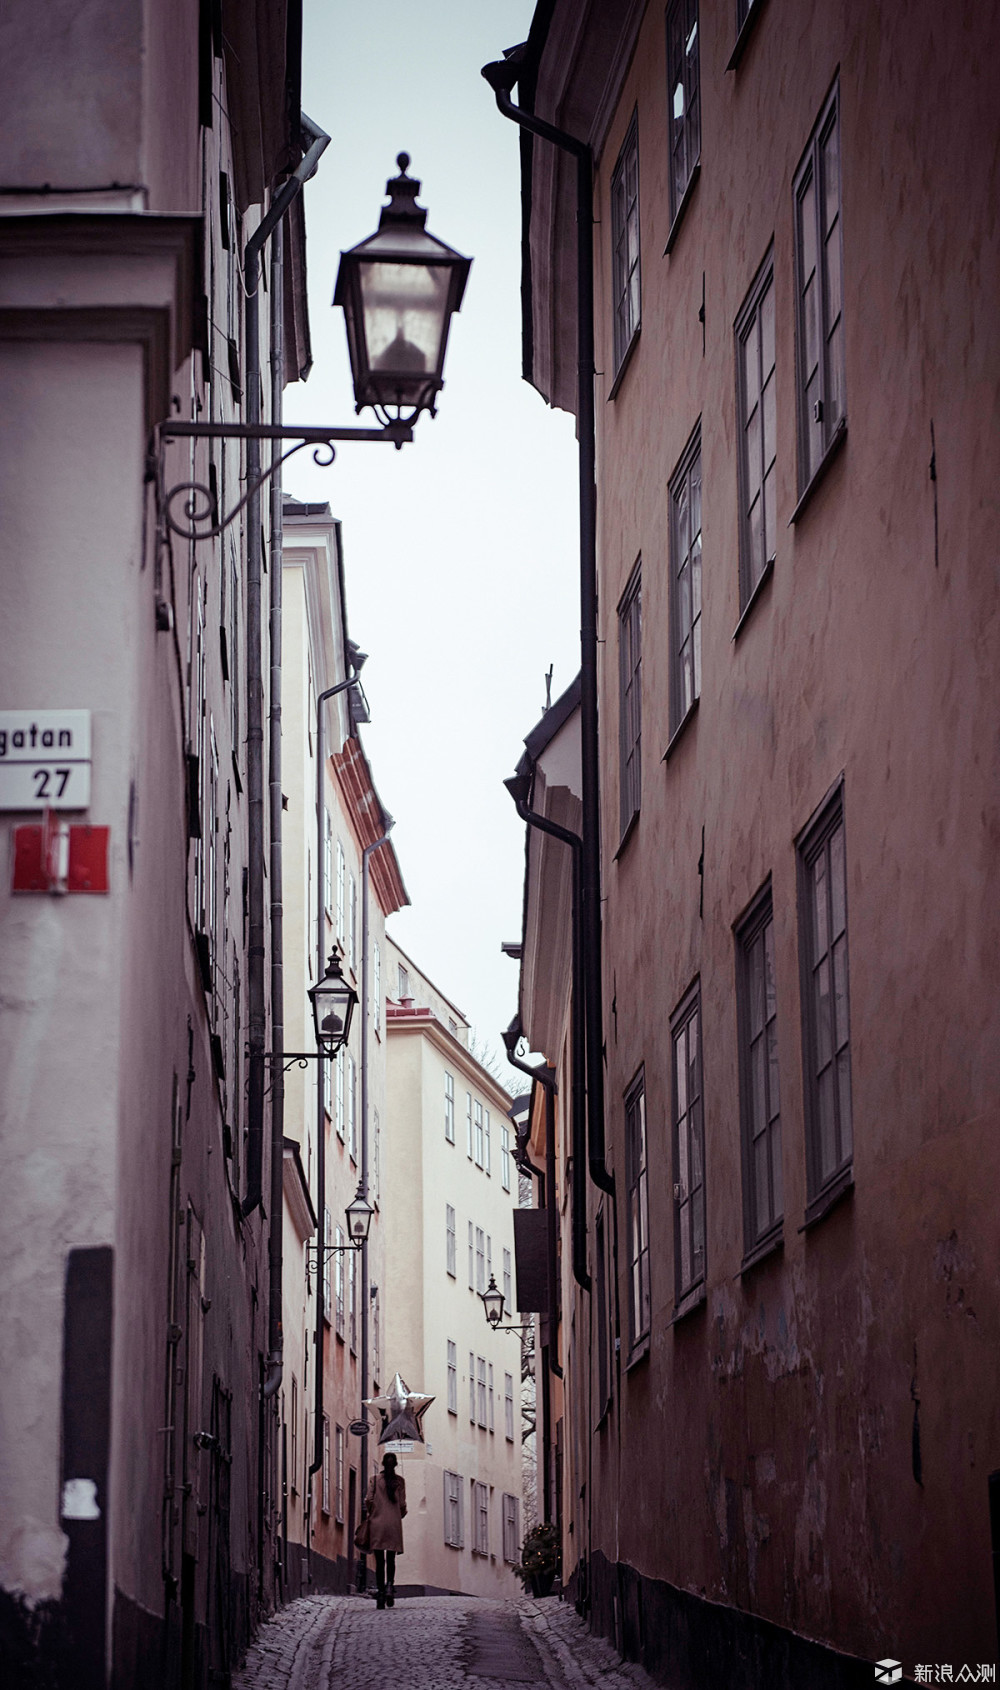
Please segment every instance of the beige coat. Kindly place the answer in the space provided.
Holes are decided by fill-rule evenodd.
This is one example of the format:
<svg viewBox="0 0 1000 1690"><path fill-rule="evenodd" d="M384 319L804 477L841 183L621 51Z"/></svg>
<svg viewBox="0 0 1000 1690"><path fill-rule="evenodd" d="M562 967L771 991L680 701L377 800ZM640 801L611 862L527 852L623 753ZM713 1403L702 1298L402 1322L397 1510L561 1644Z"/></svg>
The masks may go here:
<svg viewBox="0 0 1000 1690"><path fill-rule="evenodd" d="M400 1555L403 1551L402 1519L407 1513L405 1482L397 1471L395 1483L396 1495L395 1503L391 1502L387 1492L384 1474L380 1472L370 1479L366 1499L366 1507L371 1523L371 1550L392 1551Z"/></svg>

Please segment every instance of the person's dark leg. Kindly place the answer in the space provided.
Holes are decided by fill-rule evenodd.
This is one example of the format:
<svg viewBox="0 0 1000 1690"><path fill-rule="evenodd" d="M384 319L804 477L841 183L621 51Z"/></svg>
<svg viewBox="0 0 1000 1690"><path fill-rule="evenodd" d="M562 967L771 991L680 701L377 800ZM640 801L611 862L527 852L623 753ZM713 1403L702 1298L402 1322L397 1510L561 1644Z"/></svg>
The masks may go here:
<svg viewBox="0 0 1000 1690"><path fill-rule="evenodd" d="M388 1607L394 1606L394 1580L396 1552L386 1550L385 1554L386 1570L386 1603Z"/></svg>
<svg viewBox="0 0 1000 1690"><path fill-rule="evenodd" d="M377 1598L377 1606L379 1610L384 1609L386 1602L386 1555L384 1551L376 1549L374 1553L376 1576Z"/></svg>

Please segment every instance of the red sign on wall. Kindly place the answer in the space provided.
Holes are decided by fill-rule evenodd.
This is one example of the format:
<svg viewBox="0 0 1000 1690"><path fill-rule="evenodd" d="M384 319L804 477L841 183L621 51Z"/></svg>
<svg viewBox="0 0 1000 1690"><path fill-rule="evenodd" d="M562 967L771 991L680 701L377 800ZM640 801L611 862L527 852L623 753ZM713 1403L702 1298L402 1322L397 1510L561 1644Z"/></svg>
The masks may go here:
<svg viewBox="0 0 1000 1690"><path fill-rule="evenodd" d="M106 826L69 825L48 814L43 824L18 826L14 830L14 854L12 888L13 892L108 893L108 856L110 829Z"/></svg>

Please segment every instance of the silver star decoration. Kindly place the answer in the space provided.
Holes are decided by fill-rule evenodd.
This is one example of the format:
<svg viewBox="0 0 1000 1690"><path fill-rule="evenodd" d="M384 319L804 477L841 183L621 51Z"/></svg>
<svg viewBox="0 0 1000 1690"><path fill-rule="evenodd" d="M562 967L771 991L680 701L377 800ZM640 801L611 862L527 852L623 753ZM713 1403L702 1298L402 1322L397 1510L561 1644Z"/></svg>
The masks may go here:
<svg viewBox="0 0 1000 1690"><path fill-rule="evenodd" d="M381 1418L381 1429L378 1441L380 1445L397 1440L423 1443L422 1418L435 1397L410 1391L397 1371L385 1393L365 1401L364 1406L375 1410Z"/></svg>

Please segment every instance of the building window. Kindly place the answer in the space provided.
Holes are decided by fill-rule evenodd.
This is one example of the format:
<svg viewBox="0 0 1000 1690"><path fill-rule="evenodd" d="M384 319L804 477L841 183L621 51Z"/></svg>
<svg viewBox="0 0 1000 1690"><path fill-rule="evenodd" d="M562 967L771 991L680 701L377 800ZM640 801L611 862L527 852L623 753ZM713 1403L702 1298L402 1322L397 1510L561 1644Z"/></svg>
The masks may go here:
<svg viewBox="0 0 1000 1690"><path fill-rule="evenodd" d="M700 102L698 12L697 0L672 0L666 14L668 96L670 111L670 199L671 221L676 217L692 179L700 157Z"/></svg>
<svg viewBox="0 0 1000 1690"><path fill-rule="evenodd" d="M490 1111L485 1108L484 1115L484 1168L487 1176L491 1176L491 1128Z"/></svg>
<svg viewBox="0 0 1000 1690"><path fill-rule="evenodd" d="M502 1254L503 1292L505 1310L509 1312L512 1306L511 1250L505 1247Z"/></svg>
<svg viewBox="0 0 1000 1690"><path fill-rule="evenodd" d="M457 1344L448 1339L447 1344L447 1408L449 1413L457 1416L458 1408Z"/></svg>
<svg viewBox="0 0 1000 1690"><path fill-rule="evenodd" d="M323 1513L328 1516L331 1509L331 1453L330 1424L329 1417L324 1413L323 1420L322 1447L322 1497L321 1504Z"/></svg>
<svg viewBox="0 0 1000 1690"><path fill-rule="evenodd" d="M343 1523L344 1517L344 1429L338 1425L335 1429L335 1464L334 1468L335 1486L334 1490L335 1510L335 1518L338 1522Z"/></svg>
<svg viewBox="0 0 1000 1690"><path fill-rule="evenodd" d="M503 1512L503 1557L506 1564L513 1565L517 1562L519 1553L519 1524L518 1520L519 1506L517 1496L505 1493L502 1498Z"/></svg>
<svg viewBox="0 0 1000 1690"><path fill-rule="evenodd" d="M327 1119L332 1118L333 1106L333 1068L329 1059L320 1059L322 1091L322 1105Z"/></svg>
<svg viewBox="0 0 1000 1690"><path fill-rule="evenodd" d="M445 1082L445 1106L444 1115L446 1140L450 1143L455 1144L455 1111L454 1078L452 1074L446 1071L444 1076Z"/></svg>
<svg viewBox="0 0 1000 1690"><path fill-rule="evenodd" d="M467 1091L466 1098L467 1140L467 1153L470 1160L473 1156L473 1103L472 1094Z"/></svg>
<svg viewBox="0 0 1000 1690"><path fill-rule="evenodd" d="M291 1381L291 1430L290 1487L293 1493L297 1493L299 1476L298 1471L298 1386L296 1377L293 1373Z"/></svg>
<svg viewBox="0 0 1000 1690"><path fill-rule="evenodd" d="M776 991L774 964L774 935L771 893L768 885L737 930L737 1002L740 1055L740 1077L745 1233L745 1249L748 1254L780 1226L783 1211Z"/></svg>
<svg viewBox="0 0 1000 1690"><path fill-rule="evenodd" d="M469 1220L468 1227L468 1273L470 1290L475 1290L475 1258L474 1229L473 1222Z"/></svg>
<svg viewBox="0 0 1000 1690"><path fill-rule="evenodd" d="M475 1534L474 1553L484 1557L489 1556L489 1488L487 1484L473 1480L473 1496L475 1515Z"/></svg>
<svg viewBox="0 0 1000 1690"><path fill-rule="evenodd" d="M381 982L381 955L379 943L377 939L374 944L373 963L373 1001L374 1029L376 1034L380 1034L381 1028L382 993Z"/></svg>
<svg viewBox="0 0 1000 1690"><path fill-rule="evenodd" d="M333 837L332 820L328 809L324 813L323 903L325 912L328 918L333 919Z"/></svg>
<svg viewBox="0 0 1000 1690"><path fill-rule="evenodd" d="M346 1053L345 1091L346 1095L347 1139L351 1159L356 1163L358 1158L358 1122L357 1099L357 1066L351 1052Z"/></svg>
<svg viewBox="0 0 1000 1690"><path fill-rule="evenodd" d="M357 969L357 884L355 875L352 870L349 879L348 915L348 955L351 969L356 973Z"/></svg>
<svg viewBox="0 0 1000 1690"><path fill-rule="evenodd" d="M501 1129L501 1173L503 1190L510 1191L511 1187L510 1158L510 1130L505 1124Z"/></svg>
<svg viewBox="0 0 1000 1690"><path fill-rule="evenodd" d="M475 1163L481 1168L484 1164L484 1126L483 1105L478 1099L475 1104Z"/></svg>
<svg viewBox="0 0 1000 1690"><path fill-rule="evenodd" d="M356 1251L352 1249L345 1252L347 1263L347 1319L349 1347L352 1353L356 1353L357 1345L357 1277L356 1270L358 1257Z"/></svg>
<svg viewBox="0 0 1000 1690"><path fill-rule="evenodd" d="M456 1277L456 1210L450 1205L446 1205L446 1271L452 1278Z"/></svg>
<svg viewBox="0 0 1000 1690"><path fill-rule="evenodd" d="M640 325L641 311L637 113L634 113L611 180L612 254L614 314L614 368L617 373Z"/></svg>
<svg viewBox="0 0 1000 1690"><path fill-rule="evenodd" d="M485 1428L487 1424L487 1366L485 1358L479 1357L477 1361L477 1417L479 1426Z"/></svg>
<svg viewBox="0 0 1000 1690"><path fill-rule="evenodd" d="M491 1434L495 1432L494 1384L494 1369L491 1362L488 1366L487 1399L488 1417L488 1428Z"/></svg>
<svg viewBox="0 0 1000 1690"><path fill-rule="evenodd" d="M336 845L336 935L342 946L345 939L346 861L343 846L338 838Z"/></svg>
<svg viewBox="0 0 1000 1690"><path fill-rule="evenodd" d="M341 1047L336 1053L334 1061L335 1115L335 1128L338 1136L343 1142L345 1138L345 1052Z"/></svg>
<svg viewBox="0 0 1000 1690"><path fill-rule="evenodd" d="M775 418L775 335L773 251L767 255L736 322L737 381L739 425L740 547L740 610L746 606L765 569L774 558L776 533L775 488L776 423Z"/></svg>
<svg viewBox="0 0 1000 1690"><path fill-rule="evenodd" d="M476 1421L476 1359L474 1353L470 1352L469 1356L470 1418L470 1424L474 1425Z"/></svg>
<svg viewBox="0 0 1000 1690"><path fill-rule="evenodd" d="M641 571L638 562L618 608L619 632L619 667L620 831L622 838L640 809L641 789Z"/></svg>
<svg viewBox="0 0 1000 1690"><path fill-rule="evenodd" d="M853 1147L850 1066L845 844L842 791L837 792L799 843L800 885L800 919L803 936L803 1009L808 1189L811 1203L850 1177Z"/></svg>
<svg viewBox="0 0 1000 1690"><path fill-rule="evenodd" d="M400 1001L409 997L410 993L409 983L408 970L403 964L398 964L398 996Z"/></svg>
<svg viewBox="0 0 1000 1690"><path fill-rule="evenodd" d="M322 1273L323 1279L323 1310L325 1318L329 1321L332 1313L332 1279L333 1257L328 1251L332 1241L332 1218L330 1209L325 1206L323 1232L324 1252Z"/></svg>
<svg viewBox="0 0 1000 1690"><path fill-rule="evenodd" d="M334 1255L335 1315L335 1331L342 1340L345 1334L345 1282L343 1245L344 1241L343 1229L338 1225L335 1229L335 1242L337 1249Z"/></svg>
<svg viewBox="0 0 1000 1690"><path fill-rule="evenodd" d="M376 1388L380 1377L381 1331L379 1287L372 1285L370 1289L370 1295L372 1322L372 1339L371 1358L372 1378Z"/></svg>
<svg viewBox="0 0 1000 1690"><path fill-rule="evenodd" d="M514 1388L513 1375L505 1372L504 1401L505 1436L508 1442L514 1442Z"/></svg>
<svg viewBox="0 0 1000 1690"><path fill-rule="evenodd" d="M695 985L671 1020L673 1067L673 1126L675 1271L676 1299L678 1303L705 1280L705 1226L700 987Z"/></svg>
<svg viewBox="0 0 1000 1690"><path fill-rule="evenodd" d="M380 1199L380 1118L378 1109L373 1109L372 1160L372 1173L373 1201L377 1207Z"/></svg>
<svg viewBox="0 0 1000 1690"><path fill-rule="evenodd" d="M461 1549L463 1542L462 1519L462 1481L460 1475L446 1470L443 1475L444 1489L444 1540L446 1545Z"/></svg>
<svg viewBox="0 0 1000 1690"><path fill-rule="evenodd" d="M793 185L795 250L797 366L799 441L799 492L806 491L845 417L845 357L842 312L842 252L840 206L839 88L835 86L824 108L796 174Z"/></svg>
<svg viewBox="0 0 1000 1690"><path fill-rule="evenodd" d="M625 1095L625 1140L628 1205L629 1299L630 1342L633 1346L650 1330L649 1236L644 1076L641 1071Z"/></svg>
<svg viewBox="0 0 1000 1690"><path fill-rule="evenodd" d="M485 1238L484 1229L476 1227L475 1232L476 1264L476 1278L475 1288L478 1294L484 1293L486 1289L485 1264Z"/></svg>
<svg viewBox="0 0 1000 1690"><path fill-rule="evenodd" d="M671 673L672 728L675 732L701 694L701 567L702 563L701 502L701 439L699 422L670 483L671 605L672 622Z"/></svg>

